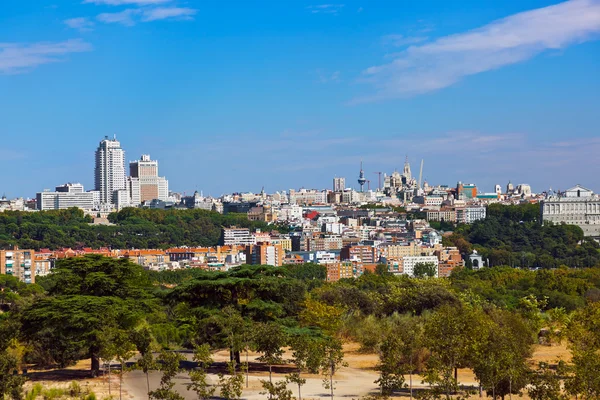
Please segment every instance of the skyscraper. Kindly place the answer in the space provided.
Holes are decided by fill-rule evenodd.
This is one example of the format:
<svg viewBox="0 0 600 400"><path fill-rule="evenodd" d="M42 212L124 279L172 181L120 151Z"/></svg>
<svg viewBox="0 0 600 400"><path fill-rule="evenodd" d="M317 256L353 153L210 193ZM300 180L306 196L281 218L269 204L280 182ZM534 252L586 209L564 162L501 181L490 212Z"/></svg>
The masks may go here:
<svg viewBox="0 0 600 400"><path fill-rule="evenodd" d="M158 161L152 160L149 155L142 155L140 160L130 162L130 176L128 180L128 189L130 193L132 205L137 205L146 201L157 199L165 201L168 197L168 181L163 177L158 177Z"/></svg>
<svg viewBox="0 0 600 400"><path fill-rule="evenodd" d="M124 151L121 147L120 142L116 140L116 135L112 140L105 136L105 139L100 142L95 154L95 190L100 193L100 204L115 204L114 199L117 191L126 189L126 178L124 156Z"/></svg>

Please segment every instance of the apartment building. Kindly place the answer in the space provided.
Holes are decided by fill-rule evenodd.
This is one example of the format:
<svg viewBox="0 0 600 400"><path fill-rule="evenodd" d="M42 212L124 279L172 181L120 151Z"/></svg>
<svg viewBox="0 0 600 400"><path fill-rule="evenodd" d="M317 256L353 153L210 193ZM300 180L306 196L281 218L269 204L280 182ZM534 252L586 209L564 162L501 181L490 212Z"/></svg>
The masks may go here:
<svg viewBox="0 0 600 400"><path fill-rule="evenodd" d="M268 243L259 243L255 245L248 245L246 248L246 263L253 265L264 265L279 266L283 265L285 253L281 245Z"/></svg>
<svg viewBox="0 0 600 400"><path fill-rule="evenodd" d="M35 254L35 250L25 249L21 250L15 247L11 250L0 250L0 274L4 274L16 277L19 280L26 283L35 283L35 270L34 266Z"/></svg>
<svg viewBox="0 0 600 400"><path fill-rule="evenodd" d="M414 268L416 264L423 263L431 263L435 265L436 277L438 276L438 268L439 262L437 256L408 256L402 258L402 273L409 276L414 276Z"/></svg>
<svg viewBox="0 0 600 400"><path fill-rule="evenodd" d="M229 246L233 246L242 245L242 246L255 245L257 242L254 233L250 232L249 228L244 228L233 227L229 228L223 228L221 242L222 245Z"/></svg>
<svg viewBox="0 0 600 400"><path fill-rule="evenodd" d="M342 261L349 260L354 260L358 259L364 264L371 264L376 262L375 255L376 253L374 247L370 246L360 245L350 245L352 246L347 246L341 249L340 257Z"/></svg>

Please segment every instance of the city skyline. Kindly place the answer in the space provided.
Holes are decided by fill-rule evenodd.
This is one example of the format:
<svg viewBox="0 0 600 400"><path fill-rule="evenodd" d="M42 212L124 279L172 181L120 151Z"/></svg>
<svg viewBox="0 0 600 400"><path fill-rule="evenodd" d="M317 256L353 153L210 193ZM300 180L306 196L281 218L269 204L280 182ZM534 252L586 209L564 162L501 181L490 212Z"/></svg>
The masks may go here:
<svg viewBox="0 0 600 400"><path fill-rule="evenodd" d="M25 2L10 0L0 5L0 92L10 94L0 97L0 136L5 139L0 150L1 191L9 197L32 197L39 191L71 181L93 189L93 151L101 137L117 135L129 161L150 153L159 163L173 191L190 193L196 190L215 196L230 192L287 190L291 188L330 188L333 176L344 177L349 187L358 188L359 163L363 160L366 179L376 188L377 172L401 171L407 153L415 176L421 159L425 160L423 178L433 185L472 182L487 193L496 185L527 183L537 192L550 188L563 190L578 183L600 193L597 155L600 150L600 117L595 109L600 102L600 78L597 73L600 57L600 4L599 0L492 2L451 5L441 2L345 2L336 5L310 2L239 2L230 7L193 1L55 1Z"/></svg>

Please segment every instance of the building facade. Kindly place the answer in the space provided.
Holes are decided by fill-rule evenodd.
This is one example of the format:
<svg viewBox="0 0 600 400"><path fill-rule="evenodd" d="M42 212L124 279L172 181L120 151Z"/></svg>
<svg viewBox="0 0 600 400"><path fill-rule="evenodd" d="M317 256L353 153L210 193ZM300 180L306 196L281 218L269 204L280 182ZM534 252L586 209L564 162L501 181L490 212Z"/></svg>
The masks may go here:
<svg viewBox="0 0 600 400"><path fill-rule="evenodd" d="M129 163L130 171L130 176L127 181L128 190L130 191L131 205L138 205L142 203L156 199L163 201L167 201L169 192L167 179L158 175L158 161L152 160L149 155L142 155L140 159Z"/></svg>
<svg viewBox="0 0 600 400"><path fill-rule="evenodd" d="M591 190L579 185L577 185L558 195L551 195L541 202L542 221L548 221L557 224L562 223L579 226L583 231L585 236L600 237L600 196L595 194Z"/></svg>
<svg viewBox="0 0 600 400"><path fill-rule="evenodd" d="M104 205L111 205L115 203L114 195L117 190L126 190L126 182L125 159L124 151L121 147L120 142L115 139L117 138L109 139L107 135L100 143L95 154L95 190L100 193L100 203Z"/></svg>
<svg viewBox="0 0 600 400"><path fill-rule="evenodd" d="M35 283L35 270L34 266L35 254L35 250L25 249L21 250L16 247L12 250L0 250L0 274L4 274L16 277L19 280L26 283Z"/></svg>
<svg viewBox="0 0 600 400"><path fill-rule="evenodd" d="M49 210L68 209L66 208L77 207L86 210L91 210L95 208L94 196L94 192L85 192L83 187L84 186L78 183L69 183L56 187L54 192L48 191L40 192L36 194L36 208L41 211Z"/></svg>
<svg viewBox="0 0 600 400"><path fill-rule="evenodd" d="M253 265L260 265L281 266L283 263L285 253L281 245L268 243L259 243L255 245L250 245L246 247L246 263Z"/></svg>

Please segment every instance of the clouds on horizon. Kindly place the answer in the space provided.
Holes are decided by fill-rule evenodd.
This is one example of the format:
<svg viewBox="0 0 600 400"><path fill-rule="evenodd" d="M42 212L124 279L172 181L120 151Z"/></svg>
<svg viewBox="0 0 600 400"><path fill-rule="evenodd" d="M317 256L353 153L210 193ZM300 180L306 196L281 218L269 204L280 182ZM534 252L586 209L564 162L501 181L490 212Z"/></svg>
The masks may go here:
<svg viewBox="0 0 600 400"><path fill-rule="evenodd" d="M0 74L16 74L26 72L38 66L45 64L65 61L67 54L85 52L92 50L92 45L80 39L71 39L60 42L40 42L31 44L17 43L0 43Z"/></svg>
<svg viewBox="0 0 600 400"><path fill-rule="evenodd" d="M84 0L83 3L86 4L106 5L112 6L129 5L145 6L150 5L156 5L168 3L174 0Z"/></svg>
<svg viewBox="0 0 600 400"><path fill-rule="evenodd" d="M368 102L392 98L407 97L422 94L451 86L467 76L477 74L528 60L545 51L563 49L570 45L590 40L600 33L600 0L571 0L559 4L519 13L497 20L477 29L447 36L419 45L413 45L394 55L394 60L386 64L370 67L363 71L363 81L372 84L376 93L366 97L355 99L353 103Z"/></svg>
<svg viewBox="0 0 600 400"><path fill-rule="evenodd" d="M326 14L337 15L345 6L345 4L320 4L316 5L310 5L306 7L312 14ZM362 12L362 6L359 10L361 10L357 12Z"/></svg>

